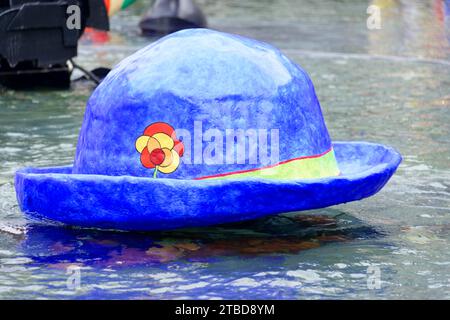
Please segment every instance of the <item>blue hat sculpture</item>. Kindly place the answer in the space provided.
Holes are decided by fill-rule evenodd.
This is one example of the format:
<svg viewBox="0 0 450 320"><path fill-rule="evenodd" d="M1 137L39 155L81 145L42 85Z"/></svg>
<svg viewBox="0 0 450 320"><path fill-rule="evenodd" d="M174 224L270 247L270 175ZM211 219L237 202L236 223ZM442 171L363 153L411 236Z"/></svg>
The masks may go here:
<svg viewBox="0 0 450 320"><path fill-rule="evenodd" d="M78 226L127 230L163 230L235 222L280 213L319 208L362 199L378 192L393 174L401 161L401 156L390 147L366 142L331 142L313 86L306 72L275 48L259 41L206 29L189 29L167 36L132 55L118 64L93 93L87 105L73 166L46 168L26 168L15 173L16 193L21 209L31 216Z"/></svg>

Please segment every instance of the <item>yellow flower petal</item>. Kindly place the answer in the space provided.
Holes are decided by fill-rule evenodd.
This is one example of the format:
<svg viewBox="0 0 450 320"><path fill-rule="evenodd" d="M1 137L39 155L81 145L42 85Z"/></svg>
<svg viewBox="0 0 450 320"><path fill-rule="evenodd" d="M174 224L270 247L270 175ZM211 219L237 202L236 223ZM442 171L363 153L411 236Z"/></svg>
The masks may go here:
<svg viewBox="0 0 450 320"><path fill-rule="evenodd" d="M166 167L172 164L173 160L172 151L166 148L162 148L162 152L163 151L165 155L165 159L164 160L159 166Z"/></svg>
<svg viewBox="0 0 450 320"><path fill-rule="evenodd" d="M135 144L136 150L140 153L142 153L143 149L147 146L148 141L150 137L148 136L141 136L136 140Z"/></svg>
<svg viewBox="0 0 450 320"><path fill-rule="evenodd" d="M164 133L157 133L152 136L152 137L156 139L159 143L161 146L161 148L166 148L170 150L172 150L174 146L174 142L172 138L168 135Z"/></svg>
<svg viewBox="0 0 450 320"><path fill-rule="evenodd" d="M150 154L154 149L162 148L158 140L153 137L149 137L147 144L147 147Z"/></svg>
<svg viewBox="0 0 450 320"><path fill-rule="evenodd" d="M159 166L158 165L158 170L163 173L171 173L175 171L178 167L180 162L180 158L177 152L171 149L172 161L170 165L165 167Z"/></svg>

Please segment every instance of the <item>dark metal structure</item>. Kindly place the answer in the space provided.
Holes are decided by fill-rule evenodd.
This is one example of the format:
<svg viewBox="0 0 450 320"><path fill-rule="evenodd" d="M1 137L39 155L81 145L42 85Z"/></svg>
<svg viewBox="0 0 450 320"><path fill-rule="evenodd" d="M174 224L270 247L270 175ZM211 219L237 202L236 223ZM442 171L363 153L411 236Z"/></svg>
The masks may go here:
<svg viewBox="0 0 450 320"><path fill-rule="evenodd" d="M139 24L143 34L151 36L168 34L174 32L184 29L193 28L203 28L207 26L207 22L203 13L193 0L156 0L148 11L141 20Z"/></svg>
<svg viewBox="0 0 450 320"><path fill-rule="evenodd" d="M68 61L77 55L78 41L84 31L85 27L90 27L102 30L109 30L109 21L103 0L45 0L41 1L23 0L0 0L0 85L16 88L26 88L38 86L66 87L70 85L70 70ZM71 13L67 10L70 5L77 5L80 13L81 28L70 28L67 22Z"/></svg>

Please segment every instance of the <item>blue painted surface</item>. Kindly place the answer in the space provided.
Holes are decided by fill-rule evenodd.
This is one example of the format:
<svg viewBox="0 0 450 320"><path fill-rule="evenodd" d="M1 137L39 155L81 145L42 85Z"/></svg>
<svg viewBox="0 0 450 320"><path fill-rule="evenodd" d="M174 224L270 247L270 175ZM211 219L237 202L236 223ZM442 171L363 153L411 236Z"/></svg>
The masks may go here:
<svg viewBox="0 0 450 320"><path fill-rule="evenodd" d="M79 139L73 172L85 174L124 175L151 177L154 172L141 165L134 143L147 126L155 122L165 122L177 129L186 129L191 135L191 146L183 139L188 150L178 169L166 177L178 179L187 179L261 167L261 159L255 164L250 164L248 151L245 164L228 164L212 165L185 163L189 153L193 155L195 121L202 123L202 132L215 128L225 135L227 129L252 129L279 130L279 161L324 153L332 146L313 85L307 73L286 57L277 49L267 44L242 37L205 29L193 29L178 32L163 38L125 59L115 68L95 91L88 103ZM205 150L209 143L203 140L201 150Z"/></svg>
<svg viewBox="0 0 450 320"><path fill-rule="evenodd" d="M338 177L293 181L283 181L255 179L214 181L202 180L153 179L128 176L107 176L71 174L72 167L25 169L18 172L15 179L18 202L23 211L35 217L48 219L79 226L131 230L160 230L234 222L280 213L318 208L361 199L373 195L383 187L395 171L401 161L401 156L391 148L376 144L361 142L342 142L334 144L337 160L343 175Z"/></svg>
<svg viewBox="0 0 450 320"><path fill-rule="evenodd" d="M195 121L202 121L202 131L215 128L224 133L228 129L278 129L280 134L280 161L322 153L332 146L313 86L307 74L272 46L249 39L204 29L196 29L175 33L143 49L121 62L95 91L88 103L73 166L42 169L27 168L18 172L15 179L17 197L22 211L35 217L77 226L129 230L162 230L236 222L286 212L313 209L361 199L372 195L381 189L392 175L401 161L400 155L392 149L381 145L366 143L335 143L335 153L342 176L310 180L239 179L222 181L207 180L199 181L191 178L239 170L258 168L262 164L230 164L214 165L181 163L175 172L160 178L150 178L154 171L143 168L134 144L147 126L155 122L167 122L176 129L183 128L194 134ZM202 149L206 148L208 143L203 140Z"/></svg>

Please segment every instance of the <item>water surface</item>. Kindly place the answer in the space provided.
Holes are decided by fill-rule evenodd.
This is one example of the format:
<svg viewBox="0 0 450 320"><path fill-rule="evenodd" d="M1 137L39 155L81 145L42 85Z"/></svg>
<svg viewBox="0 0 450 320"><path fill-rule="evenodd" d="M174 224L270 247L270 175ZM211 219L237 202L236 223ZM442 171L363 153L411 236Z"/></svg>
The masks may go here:
<svg viewBox="0 0 450 320"><path fill-rule="evenodd" d="M68 91L17 92L0 88L0 299L93 298L179 299L270 298L278 299L355 298L450 298L450 49L450 3L443 1L299 1L289 0L267 1L204 1L199 1L209 19L210 27L259 39L274 44L310 73L316 88L330 133L334 140L367 140L391 145L402 153L404 160L397 173L380 193L370 199L314 211L290 214L237 224L207 228L146 234L74 229L32 223L24 218L18 209L13 186L13 174L19 167L64 165L72 163L85 105L93 87L88 84L77 83ZM136 27L140 14L147 4L142 1L114 18L109 38L90 35L83 40L77 62L87 67L112 66L123 58L154 40L141 37ZM382 30L367 30L367 8L371 3L382 7ZM77 291L67 284L69 267L81 269L81 286ZM379 269L381 284L373 286L372 277Z"/></svg>

